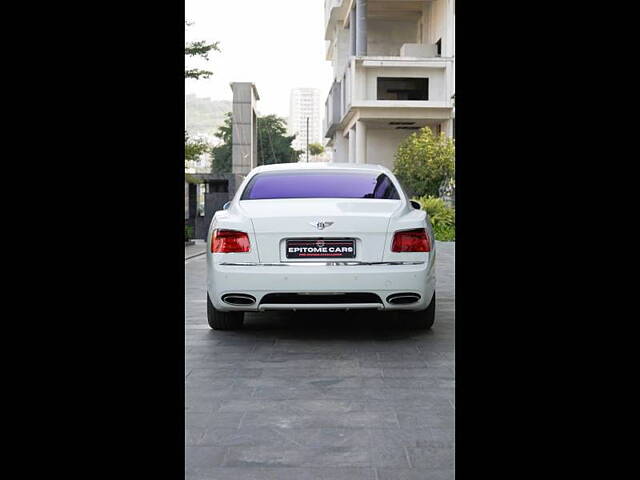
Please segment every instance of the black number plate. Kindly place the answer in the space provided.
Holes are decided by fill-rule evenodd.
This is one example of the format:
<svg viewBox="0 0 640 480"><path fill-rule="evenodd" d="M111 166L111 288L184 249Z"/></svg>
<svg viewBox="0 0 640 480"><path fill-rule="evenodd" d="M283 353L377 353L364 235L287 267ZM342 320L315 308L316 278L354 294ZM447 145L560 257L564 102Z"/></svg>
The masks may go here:
<svg viewBox="0 0 640 480"><path fill-rule="evenodd" d="M355 239L288 239L286 242L286 258L312 259L343 258L355 258L356 254Z"/></svg>

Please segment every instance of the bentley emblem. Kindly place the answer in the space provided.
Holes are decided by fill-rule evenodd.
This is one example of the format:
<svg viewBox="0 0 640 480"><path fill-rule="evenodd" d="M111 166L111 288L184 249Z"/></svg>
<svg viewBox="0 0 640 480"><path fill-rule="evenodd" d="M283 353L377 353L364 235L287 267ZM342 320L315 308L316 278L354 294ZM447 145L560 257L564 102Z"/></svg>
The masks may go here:
<svg viewBox="0 0 640 480"><path fill-rule="evenodd" d="M334 222L320 221L316 222L310 222L311 225L316 227L318 230L322 230L329 226L333 225Z"/></svg>

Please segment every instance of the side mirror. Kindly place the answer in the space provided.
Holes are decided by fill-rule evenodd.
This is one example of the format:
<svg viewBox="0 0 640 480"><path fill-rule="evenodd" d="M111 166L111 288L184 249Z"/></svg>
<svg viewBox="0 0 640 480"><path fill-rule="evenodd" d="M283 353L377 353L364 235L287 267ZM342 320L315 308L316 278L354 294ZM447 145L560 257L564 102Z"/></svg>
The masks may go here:
<svg viewBox="0 0 640 480"><path fill-rule="evenodd" d="M414 200L410 200L410 203L414 209L421 209L421 204L418 202Z"/></svg>
<svg viewBox="0 0 640 480"><path fill-rule="evenodd" d="M230 201L229 201L225 203L222 208L224 209L222 210L226 210L230 207L231 203Z"/></svg>

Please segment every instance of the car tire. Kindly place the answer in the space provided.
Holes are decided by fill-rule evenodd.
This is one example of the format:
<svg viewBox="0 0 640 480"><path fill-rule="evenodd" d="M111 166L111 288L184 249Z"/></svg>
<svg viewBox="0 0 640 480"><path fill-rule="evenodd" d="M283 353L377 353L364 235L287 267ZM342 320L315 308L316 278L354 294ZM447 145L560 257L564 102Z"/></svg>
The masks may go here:
<svg viewBox="0 0 640 480"><path fill-rule="evenodd" d="M207 313L208 323L211 329L216 330L235 330L242 327L244 318L244 312L226 312L215 309L207 293Z"/></svg>
<svg viewBox="0 0 640 480"><path fill-rule="evenodd" d="M435 291L429 305L425 310L417 311L403 311L399 312L401 318L408 327L418 329L431 329L435 321L436 299Z"/></svg>

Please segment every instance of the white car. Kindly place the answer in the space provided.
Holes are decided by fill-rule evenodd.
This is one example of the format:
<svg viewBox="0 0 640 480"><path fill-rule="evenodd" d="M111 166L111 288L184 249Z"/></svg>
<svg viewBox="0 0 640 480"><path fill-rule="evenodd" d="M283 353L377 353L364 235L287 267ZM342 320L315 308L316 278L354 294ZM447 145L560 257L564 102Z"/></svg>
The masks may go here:
<svg viewBox="0 0 640 480"><path fill-rule="evenodd" d="M425 212L407 197L396 178L388 169L378 165L338 163L294 163L261 166L252 170L243 181L233 199L214 215L208 233L207 264L207 312L210 327L217 330L237 329L243 325L244 313L274 310L343 310L366 309L396 311L417 328L431 328L435 314L435 244L431 224Z"/></svg>

